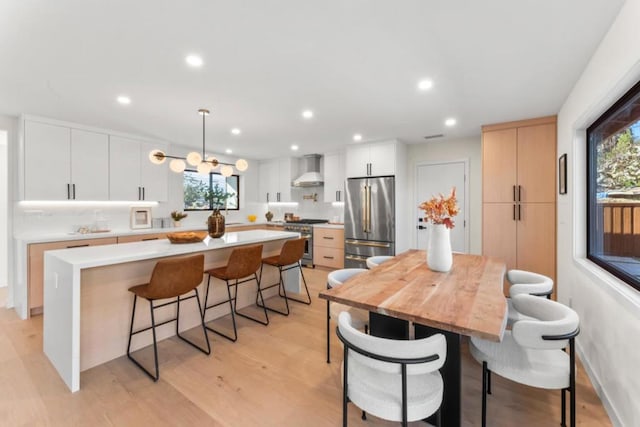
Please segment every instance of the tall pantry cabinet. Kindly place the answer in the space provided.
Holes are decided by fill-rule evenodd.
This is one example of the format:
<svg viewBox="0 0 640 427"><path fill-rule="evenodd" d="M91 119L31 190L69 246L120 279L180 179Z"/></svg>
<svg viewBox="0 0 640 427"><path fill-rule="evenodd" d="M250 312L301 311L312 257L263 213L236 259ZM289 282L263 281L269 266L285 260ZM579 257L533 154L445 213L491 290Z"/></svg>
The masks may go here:
<svg viewBox="0 0 640 427"><path fill-rule="evenodd" d="M508 269L520 269L539 273L555 279L556 272L556 116L535 119L482 126L483 225L483 254L504 259Z"/></svg>

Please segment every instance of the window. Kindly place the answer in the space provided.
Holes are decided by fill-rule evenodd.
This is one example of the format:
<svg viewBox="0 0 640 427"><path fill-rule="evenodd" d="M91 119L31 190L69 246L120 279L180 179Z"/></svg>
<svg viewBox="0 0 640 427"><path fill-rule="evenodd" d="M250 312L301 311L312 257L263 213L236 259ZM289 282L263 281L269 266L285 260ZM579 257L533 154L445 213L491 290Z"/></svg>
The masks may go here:
<svg viewBox="0 0 640 427"><path fill-rule="evenodd" d="M588 258L608 271L628 283L636 289L640 291L640 81L587 130L588 156L587 234Z"/></svg>
<svg viewBox="0 0 640 427"><path fill-rule="evenodd" d="M196 171L190 170L185 170L183 175L184 207L184 211L209 210L213 210L213 200L207 200L206 196L208 191L226 192L230 195L226 200L225 205L220 209L233 210L239 210L239 183L240 177L237 175L232 175L227 178L217 173L211 173L205 176L200 174Z"/></svg>

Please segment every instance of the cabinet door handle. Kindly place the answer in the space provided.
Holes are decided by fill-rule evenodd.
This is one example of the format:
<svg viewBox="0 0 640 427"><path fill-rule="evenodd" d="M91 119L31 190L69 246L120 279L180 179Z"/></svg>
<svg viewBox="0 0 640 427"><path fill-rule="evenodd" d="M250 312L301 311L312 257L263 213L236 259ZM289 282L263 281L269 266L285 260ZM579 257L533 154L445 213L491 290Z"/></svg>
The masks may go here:
<svg viewBox="0 0 640 427"><path fill-rule="evenodd" d="M277 201L280 202L281 200L281 193L279 192L277 192Z"/></svg>
<svg viewBox="0 0 640 427"><path fill-rule="evenodd" d="M515 222L516 218L516 206L514 203L513 208L513 219Z"/></svg>
<svg viewBox="0 0 640 427"><path fill-rule="evenodd" d="M521 200L521 185L518 185L518 202L522 201Z"/></svg>
<svg viewBox="0 0 640 427"><path fill-rule="evenodd" d="M336 193L336 202L340 201L339 200L339 190L337 190Z"/></svg>
<svg viewBox="0 0 640 427"><path fill-rule="evenodd" d="M152 237L154 238L143 238L142 241L148 241L157 240L160 238L156 237Z"/></svg>
<svg viewBox="0 0 640 427"><path fill-rule="evenodd" d="M67 185L67 199L71 199L70 186L69 182Z"/></svg>
<svg viewBox="0 0 640 427"><path fill-rule="evenodd" d="M518 220L521 220L522 219L521 212L521 206L519 203L518 208Z"/></svg>
<svg viewBox="0 0 640 427"><path fill-rule="evenodd" d="M141 188L139 185L138 190L138 200L141 200Z"/></svg>
<svg viewBox="0 0 640 427"><path fill-rule="evenodd" d="M323 256L323 258L328 259L334 259L334 257L332 256Z"/></svg>
<svg viewBox="0 0 640 427"><path fill-rule="evenodd" d="M145 193L145 187L142 187L142 200L146 200Z"/></svg>
<svg viewBox="0 0 640 427"><path fill-rule="evenodd" d="M74 184L72 184L72 188L73 192L72 191L73 196L73 200L77 199L76 198L76 185Z"/></svg>
<svg viewBox="0 0 640 427"><path fill-rule="evenodd" d="M81 244L77 245L71 245L66 247L66 248L70 248L87 247L91 245L88 244Z"/></svg>
<svg viewBox="0 0 640 427"><path fill-rule="evenodd" d="M332 240L334 239L334 237L324 236L323 235L323 239Z"/></svg>
<svg viewBox="0 0 640 427"><path fill-rule="evenodd" d="M516 185L513 185L513 200L514 202L517 201L516 194Z"/></svg>
<svg viewBox="0 0 640 427"><path fill-rule="evenodd" d="M269 203L269 194L267 191L266 196L266 202Z"/></svg>

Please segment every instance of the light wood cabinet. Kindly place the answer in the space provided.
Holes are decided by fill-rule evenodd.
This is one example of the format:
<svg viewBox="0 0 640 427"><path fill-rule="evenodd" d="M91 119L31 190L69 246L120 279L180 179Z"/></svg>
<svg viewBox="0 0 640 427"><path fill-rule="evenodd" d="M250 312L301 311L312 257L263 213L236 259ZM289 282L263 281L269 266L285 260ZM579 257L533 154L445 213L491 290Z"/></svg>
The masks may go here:
<svg viewBox="0 0 640 427"><path fill-rule="evenodd" d="M104 238L64 241L46 243L28 244L28 266L27 277L29 293L29 306L31 314L37 314L42 312L43 300L43 283L44 251L81 247L104 245L117 243L117 237Z"/></svg>
<svg viewBox="0 0 640 427"><path fill-rule="evenodd" d="M155 149L166 151L166 146L159 144L152 144L118 136L111 135L109 139L109 186L110 190L109 199L119 201L166 201L168 197L168 168L166 164L158 165L151 163L149 159L149 153Z"/></svg>
<svg viewBox="0 0 640 427"><path fill-rule="evenodd" d="M346 153L346 177L383 176L391 176L396 174L396 141L390 142L382 142L352 145L347 146Z"/></svg>
<svg viewBox="0 0 640 427"><path fill-rule="evenodd" d="M547 275L555 280L556 272L556 210L555 197L556 118L555 116L523 121L484 126L482 135L483 183L483 254L504 259L508 269L521 269Z"/></svg>
<svg viewBox="0 0 640 427"><path fill-rule="evenodd" d="M24 200L73 200L96 201L108 200L108 138L107 134L75 129L65 126L29 120L24 120Z"/></svg>
<svg viewBox="0 0 640 427"><path fill-rule="evenodd" d="M344 229L324 228L314 227L313 236L313 261L314 265L337 269L344 268Z"/></svg>
<svg viewBox="0 0 640 427"><path fill-rule="evenodd" d="M345 162L343 153L330 153L324 155L323 175L324 181L324 202L344 202L345 174Z"/></svg>

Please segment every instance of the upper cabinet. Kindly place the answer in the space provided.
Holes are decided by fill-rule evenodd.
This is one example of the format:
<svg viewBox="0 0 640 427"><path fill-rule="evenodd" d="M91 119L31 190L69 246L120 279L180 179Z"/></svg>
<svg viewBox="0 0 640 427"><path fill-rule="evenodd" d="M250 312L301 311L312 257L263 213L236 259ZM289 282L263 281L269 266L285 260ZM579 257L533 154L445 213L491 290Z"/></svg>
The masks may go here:
<svg viewBox="0 0 640 427"><path fill-rule="evenodd" d="M324 155L324 166L323 170L324 186L324 202L344 202L345 160L344 153L330 153Z"/></svg>
<svg viewBox="0 0 640 427"><path fill-rule="evenodd" d="M108 200L109 192L108 135L30 120L24 120L24 200L73 200L96 201Z"/></svg>
<svg viewBox="0 0 640 427"><path fill-rule="evenodd" d="M268 203L271 202L293 202L291 183L298 171L297 163L297 159L287 157L287 158L274 159L260 162L259 167L259 201Z"/></svg>
<svg viewBox="0 0 640 427"><path fill-rule="evenodd" d="M167 147L159 144L152 144L118 136L111 135L109 145L109 160L110 168L109 179L111 200L134 201L166 201L168 197L168 178L166 165L158 165L151 163L148 156L153 149L158 149L166 151Z"/></svg>
<svg viewBox="0 0 640 427"><path fill-rule="evenodd" d="M396 141L390 142L381 142L364 144L352 145L347 146L346 153L346 177L385 176L396 175Z"/></svg>
<svg viewBox="0 0 640 427"><path fill-rule="evenodd" d="M20 182L20 194L24 200L135 201L139 200L158 201L166 201L168 194L168 174L166 165L153 165L148 158L149 153L153 148L161 149L166 148L159 144L153 144L110 134L108 130L102 131L70 123L24 115L22 119L21 156L22 178Z"/></svg>

